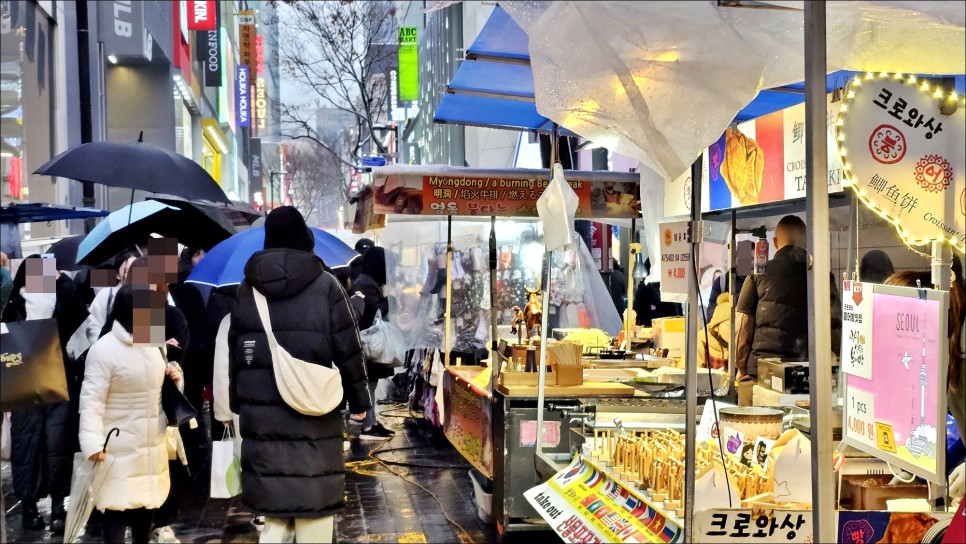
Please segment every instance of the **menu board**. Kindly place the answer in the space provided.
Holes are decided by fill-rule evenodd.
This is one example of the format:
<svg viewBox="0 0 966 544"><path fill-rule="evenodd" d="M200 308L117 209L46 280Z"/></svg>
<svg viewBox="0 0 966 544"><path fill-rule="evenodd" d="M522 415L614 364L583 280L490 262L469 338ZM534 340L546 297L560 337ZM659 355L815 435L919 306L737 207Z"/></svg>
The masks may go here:
<svg viewBox="0 0 966 544"><path fill-rule="evenodd" d="M844 404L843 439L848 444L933 482L942 483L945 475L944 448L945 427L948 342L946 335L948 315L948 293L934 290L898 287L846 281L843 285L843 322L842 371Z"/></svg>

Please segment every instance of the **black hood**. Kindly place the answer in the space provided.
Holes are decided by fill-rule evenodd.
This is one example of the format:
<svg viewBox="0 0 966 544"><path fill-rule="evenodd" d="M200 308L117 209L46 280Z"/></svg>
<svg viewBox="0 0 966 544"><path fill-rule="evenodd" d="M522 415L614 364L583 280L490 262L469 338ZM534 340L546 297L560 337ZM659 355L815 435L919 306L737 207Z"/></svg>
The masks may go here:
<svg viewBox="0 0 966 544"><path fill-rule="evenodd" d="M281 248L259 251L252 255L245 267L245 280L256 289L270 299L280 299L289 298L300 293L310 284L320 276L324 270L324 266L321 260L312 253L290 249Z"/></svg>
<svg viewBox="0 0 966 544"><path fill-rule="evenodd" d="M767 265L766 272L773 277L778 274L784 276L802 274L807 268L807 253L805 249L795 246L788 245L777 251L773 259Z"/></svg>

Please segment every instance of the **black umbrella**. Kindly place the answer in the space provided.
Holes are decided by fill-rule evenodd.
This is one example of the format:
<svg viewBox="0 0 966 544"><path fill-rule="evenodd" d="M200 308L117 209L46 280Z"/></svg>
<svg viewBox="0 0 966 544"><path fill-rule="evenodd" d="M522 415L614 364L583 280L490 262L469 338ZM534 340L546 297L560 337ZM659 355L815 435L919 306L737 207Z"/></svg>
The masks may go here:
<svg viewBox="0 0 966 544"><path fill-rule="evenodd" d="M143 133L137 142L90 142L70 149L58 155L36 170L35 174L57 176L116 187L123 187L173 195L190 200L207 200L218 202L230 203L229 199L211 176L199 165L187 157L143 142Z"/></svg>
<svg viewBox="0 0 966 544"><path fill-rule="evenodd" d="M56 262L56 266L58 270L78 270L82 267L77 263L77 252L78 248L85 235L73 235L61 239L49 247L46 253L54 255Z"/></svg>
<svg viewBox="0 0 966 544"><path fill-rule="evenodd" d="M238 231L239 226L247 227L251 223L235 206L207 201L190 201L165 195L148 197L148 200L153 200L180 208L184 214L206 218L218 224L225 230L233 234Z"/></svg>

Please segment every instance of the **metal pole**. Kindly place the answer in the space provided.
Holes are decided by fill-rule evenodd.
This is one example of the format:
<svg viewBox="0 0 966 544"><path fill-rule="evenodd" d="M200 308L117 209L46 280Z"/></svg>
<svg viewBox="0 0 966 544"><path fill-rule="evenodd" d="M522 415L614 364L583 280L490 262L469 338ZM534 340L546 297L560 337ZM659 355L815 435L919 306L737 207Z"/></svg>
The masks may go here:
<svg viewBox="0 0 966 544"><path fill-rule="evenodd" d="M835 542L837 529L834 524L835 493L835 480L831 462L833 453L832 434L832 411L828 405L832 395L831 319L830 296L829 208L827 182L827 163L826 14L825 0L805 2L804 10L806 139L806 198L807 250L813 261L808 270L809 359L811 368L810 388L811 450L813 535L815 542Z"/></svg>
<svg viewBox="0 0 966 544"><path fill-rule="evenodd" d="M452 306L452 266L453 254L452 231L452 215L447 215L447 237L446 260L446 293L445 316L446 321L445 328L445 365L453 365L450 359L452 346L451 342L452 326L452 320L451 316Z"/></svg>
<svg viewBox="0 0 966 544"><path fill-rule="evenodd" d="M736 265L737 249L737 217L735 209L731 209L731 232L729 256L728 281L729 279L728 291L731 301L731 310L730 323L734 324L736 319L737 294L737 281L738 277ZM736 334L735 327L731 325L729 336L729 387L737 396L736 371L736 351L735 347L736 341ZM735 396L735 404L737 404L737 399Z"/></svg>
<svg viewBox="0 0 966 544"><path fill-rule="evenodd" d="M496 276L497 266L496 217L491 215L491 228L489 240L489 261L490 283L490 309L491 331L491 356L490 365L492 369L491 374L491 392L495 389L502 366L500 356L498 352L498 311L495 305L496 299L495 293L497 284Z"/></svg>
<svg viewBox="0 0 966 544"><path fill-rule="evenodd" d="M542 451L543 443L543 432L545 393L546 363L547 349L549 302L549 290L552 285L552 251L545 251L544 256L546 263L545 285L543 289L541 331L541 337L538 374L538 400L537 427L535 447L535 455Z"/></svg>
<svg viewBox="0 0 966 544"><path fill-rule="evenodd" d="M631 219L630 236L630 242L628 245L628 263L626 268L627 272L626 283L627 281L627 300L624 318L624 325L626 348L628 352L631 351L631 330L636 324L636 317L634 323L630 322L633 309L634 296L636 287L636 283L634 276L635 262L636 264L635 254L631 249L632 244L636 242L636 217Z"/></svg>
<svg viewBox="0 0 966 544"><path fill-rule="evenodd" d="M686 403L685 434L685 489L683 494L685 511L684 524L684 541L695 541L693 527L695 497L697 408L697 338L701 323L699 293L697 285L699 278L693 277L688 283L688 303L686 307L686 336L687 340L685 386ZM700 262L700 244L703 238L703 230L701 218L701 183L692 183L691 222L689 237L692 264ZM702 161L700 156L691 167L693 180L700 180ZM690 276L694 273L694 266L685 273Z"/></svg>

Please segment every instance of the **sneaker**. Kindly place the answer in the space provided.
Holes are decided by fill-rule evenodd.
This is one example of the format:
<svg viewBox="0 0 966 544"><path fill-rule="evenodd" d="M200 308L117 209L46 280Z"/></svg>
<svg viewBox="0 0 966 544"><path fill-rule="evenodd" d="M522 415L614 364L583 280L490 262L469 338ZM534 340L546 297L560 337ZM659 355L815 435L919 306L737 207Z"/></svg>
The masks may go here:
<svg viewBox="0 0 966 544"><path fill-rule="evenodd" d="M176 537L174 532L170 526L166 526L160 528L154 529L151 534L150 542L162 544L180 544L180 540Z"/></svg>
<svg viewBox="0 0 966 544"><path fill-rule="evenodd" d="M265 516L254 516L251 521L251 524L255 527L256 531L260 533L264 529L265 525Z"/></svg>
<svg viewBox="0 0 966 544"><path fill-rule="evenodd" d="M391 435L391 436L395 436L396 432L383 426L382 424L377 422L374 426L379 428L383 431Z"/></svg>
<svg viewBox="0 0 966 544"><path fill-rule="evenodd" d="M394 433L386 429L380 424L377 423L368 429L363 429L360 435L360 440L387 440L394 437Z"/></svg>

